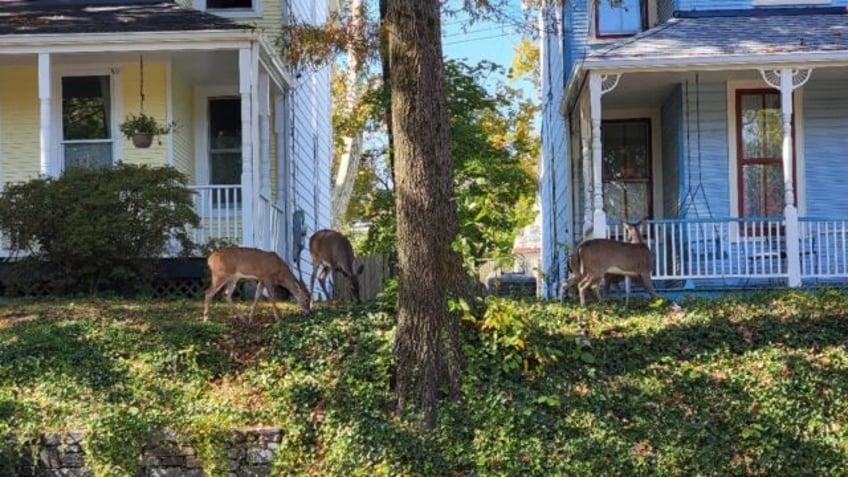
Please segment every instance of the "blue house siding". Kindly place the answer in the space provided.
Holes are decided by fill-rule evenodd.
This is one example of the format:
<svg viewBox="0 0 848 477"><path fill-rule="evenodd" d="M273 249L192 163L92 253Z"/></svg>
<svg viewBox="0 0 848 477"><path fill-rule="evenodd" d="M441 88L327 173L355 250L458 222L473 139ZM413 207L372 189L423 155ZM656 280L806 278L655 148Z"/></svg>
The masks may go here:
<svg viewBox="0 0 848 477"><path fill-rule="evenodd" d="M683 121L686 128L683 139L683 157L681 201L692 203L680 212L681 217L695 218L728 217L730 213L728 179L727 106L726 85L724 81L707 82L697 81L694 75L683 87L684 102L685 106ZM691 197L700 182L705 192L694 194L694 203L686 200L687 194ZM689 169L691 169L691 184L689 180Z"/></svg>
<svg viewBox="0 0 848 477"><path fill-rule="evenodd" d="M682 87L677 85L661 107L662 164L663 176L662 174L663 208L666 216L674 217L678 209L682 185L681 180L681 168L683 161L683 125L682 121L683 115Z"/></svg>
<svg viewBox="0 0 848 477"><path fill-rule="evenodd" d="M562 24L563 9L558 9L555 14L549 14L547 24L551 28L546 28L542 40L542 62L541 67L543 104L541 134L543 146L539 181L542 215L542 228L541 263L543 276L542 283L542 296L547 297L556 296L556 286L564 276L566 258L564 249L558 244L568 241L568 226L570 219L568 206L570 191L567 154L568 149L567 126L560 112L560 102L563 95L564 85L563 62L567 45L563 40L563 32L553 26Z"/></svg>
<svg viewBox="0 0 848 477"><path fill-rule="evenodd" d="M803 87L804 111L804 151L806 175L806 216L848 216L848 194L833 192L844 190L845 178L844 172L848 169L848 96L845 92L845 80L815 80L815 70L812 79ZM798 180L805 180L799 176Z"/></svg>
<svg viewBox="0 0 848 477"><path fill-rule="evenodd" d="M567 0L563 5L565 20L564 36L565 46L565 62L564 67L566 83L571 80L570 76L575 64L581 62L586 52L588 46L589 32L589 17L587 8L590 1L584 0Z"/></svg>

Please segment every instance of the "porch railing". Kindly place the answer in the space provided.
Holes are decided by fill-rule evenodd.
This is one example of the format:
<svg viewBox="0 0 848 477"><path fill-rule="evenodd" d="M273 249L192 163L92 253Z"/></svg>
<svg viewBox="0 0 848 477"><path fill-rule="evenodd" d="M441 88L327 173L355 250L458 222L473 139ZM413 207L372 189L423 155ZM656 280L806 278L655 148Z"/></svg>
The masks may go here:
<svg viewBox="0 0 848 477"><path fill-rule="evenodd" d="M242 216L242 189L240 185L194 185L189 187L196 192L194 199L194 207L201 219L200 225L195 231L195 242L200 245L207 243L211 240L220 240L238 244L242 242L243 231Z"/></svg>
<svg viewBox="0 0 848 477"><path fill-rule="evenodd" d="M644 237L652 252L654 277L659 280L696 280L735 280L724 285L743 284L749 279L770 279L789 280L789 249L786 245L786 222L780 217L762 218L672 219L651 220ZM798 250L801 280L806 282L836 280L848 281L848 218L799 218L799 245ZM607 228L607 238L625 240L623 229L618 223Z"/></svg>

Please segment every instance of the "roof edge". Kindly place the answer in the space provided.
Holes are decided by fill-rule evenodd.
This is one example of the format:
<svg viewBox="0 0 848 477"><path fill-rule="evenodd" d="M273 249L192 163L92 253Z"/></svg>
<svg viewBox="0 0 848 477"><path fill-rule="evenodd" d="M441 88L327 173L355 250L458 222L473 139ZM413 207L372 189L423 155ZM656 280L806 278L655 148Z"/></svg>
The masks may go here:
<svg viewBox="0 0 848 477"><path fill-rule="evenodd" d="M673 17L678 18L697 18L720 17L747 17L770 16L791 16L812 15L835 14L844 14L848 11L848 7L842 6L834 7L789 7L767 8L736 9L714 10L682 10L673 12Z"/></svg>

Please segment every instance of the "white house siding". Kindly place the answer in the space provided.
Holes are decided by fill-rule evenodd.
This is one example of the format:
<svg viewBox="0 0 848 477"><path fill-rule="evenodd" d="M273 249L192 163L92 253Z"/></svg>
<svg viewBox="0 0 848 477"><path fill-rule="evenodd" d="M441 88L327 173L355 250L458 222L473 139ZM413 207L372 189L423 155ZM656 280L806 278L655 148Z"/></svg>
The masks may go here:
<svg viewBox="0 0 848 477"><path fill-rule="evenodd" d="M548 11L548 17L541 44L542 63L541 70L542 77L543 113L541 130L542 142L542 162L540 170L540 191L541 195L543 230L541 250L542 296L547 297L556 296L556 285L564 276L565 253L559 243L568 241L568 225L571 221L568 210L568 204L570 193L567 156L568 146L565 122L559 110L564 86L563 70L564 48L562 31L551 31L562 23L562 10L553 8Z"/></svg>
<svg viewBox="0 0 848 477"><path fill-rule="evenodd" d="M686 217L728 217L730 213L730 200L728 178L729 165L728 158L728 139L726 83L722 81L706 82L697 82L694 73L687 84L683 84L684 103L687 109L683 113L684 125L690 129L683 137L683 169L692 168L692 190L700 183L707 193L697 193L695 204L684 211ZM690 190L687 175L684 171L682 197ZM698 161L700 157L702 177L698 176Z"/></svg>
<svg viewBox="0 0 848 477"><path fill-rule="evenodd" d="M171 136L173 143L174 155L174 167L189 177L189 183L196 184L196 168L194 164L194 125L192 117L194 109L194 94L192 86L183 75L178 72L176 68L171 68L171 78L173 119L178 126Z"/></svg>
<svg viewBox="0 0 848 477"><path fill-rule="evenodd" d="M848 167L848 154L848 96L845 92L845 80L816 80L814 76L803 88L804 110L804 154L806 178L798 176L797 181L806 181L806 215L823 217L848 216L848 196L833 191L844 190L845 179L844 173Z"/></svg>
<svg viewBox="0 0 848 477"><path fill-rule="evenodd" d="M329 227L331 223L331 196L330 192L331 174L332 140L330 82L329 68L324 68L314 73L307 69L296 79L297 83L289 99L293 110L291 124L294 132L291 136L293 200L294 211L300 209L305 210L305 223L308 237L317 230ZM302 21L323 22L327 15L327 1L295 0L292 3L292 15ZM305 280L311 270L311 261L308 252L304 251L299 257Z"/></svg>
<svg viewBox="0 0 848 477"><path fill-rule="evenodd" d="M681 197L681 173L680 166L682 162L683 144L683 104L682 87L678 85L665 100L661 108L662 164L662 171L663 209L667 217L672 217L676 215Z"/></svg>
<svg viewBox="0 0 848 477"><path fill-rule="evenodd" d="M749 9L753 7L754 0L676 0L677 10L710 10L733 9ZM839 6L848 5L848 0L831 0L828 4L815 6ZM799 0L793 4L779 6L786 7L801 7L810 6L809 4L805 5L803 0Z"/></svg>

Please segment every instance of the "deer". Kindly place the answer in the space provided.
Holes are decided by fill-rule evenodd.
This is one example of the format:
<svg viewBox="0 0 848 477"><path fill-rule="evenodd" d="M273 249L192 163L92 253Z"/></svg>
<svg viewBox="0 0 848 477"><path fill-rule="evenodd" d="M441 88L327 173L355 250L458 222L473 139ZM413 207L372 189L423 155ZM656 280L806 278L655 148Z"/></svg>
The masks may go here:
<svg viewBox="0 0 848 477"><path fill-rule="evenodd" d="M363 263L354 271L354 253L349 240L342 234L334 230L322 229L312 235L309 242L309 248L312 259L313 267L310 282L310 296L313 296L317 270L321 267L321 274L317 277L325 297L328 301L330 297L326 287L326 278L332 269L340 272L350 281L350 291L356 303L361 303L358 277L362 274L364 267Z"/></svg>
<svg viewBox="0 0 848 477"><path fill-rule="evenodd" d="M275 319L279 320L280 316L278 312L274 288L278 285L285 288L295 296L303 312L309 311L311 307L311 296L302 281L296 278L287 264L275 253L254 248L238 247L227 247L213 251L206 260L212 277L211 283L205 294L203 321L207 321L210 301L220 290L225 288L225 297L239 318L244 321L244 315L240 313L232 300L232 294L240 278L258 280L254 298L247 321L251 323L259 297L263 288L267 291L269 299L272 304Z"/></svg>
<svg viewBox="0 0 848 477"><path fill-rule="evenodd" d="M605 291L609 290L609 284L625 279L626 300L624 304L629 305L630 278L638 277L652 298L657 298L651 279L652 269L652 258L650 250L644 242L639 229L646 223L646 218L635 225L626 222L622 222L629 241L623 242L607 239L593 239L582 242L569 259L568 265L570 276L563 286L563 292L578 283L581 305L585 305L585 293L588 288L594 286L599 301L603 300L598 286L601 280L605 280Z"/></svg>

